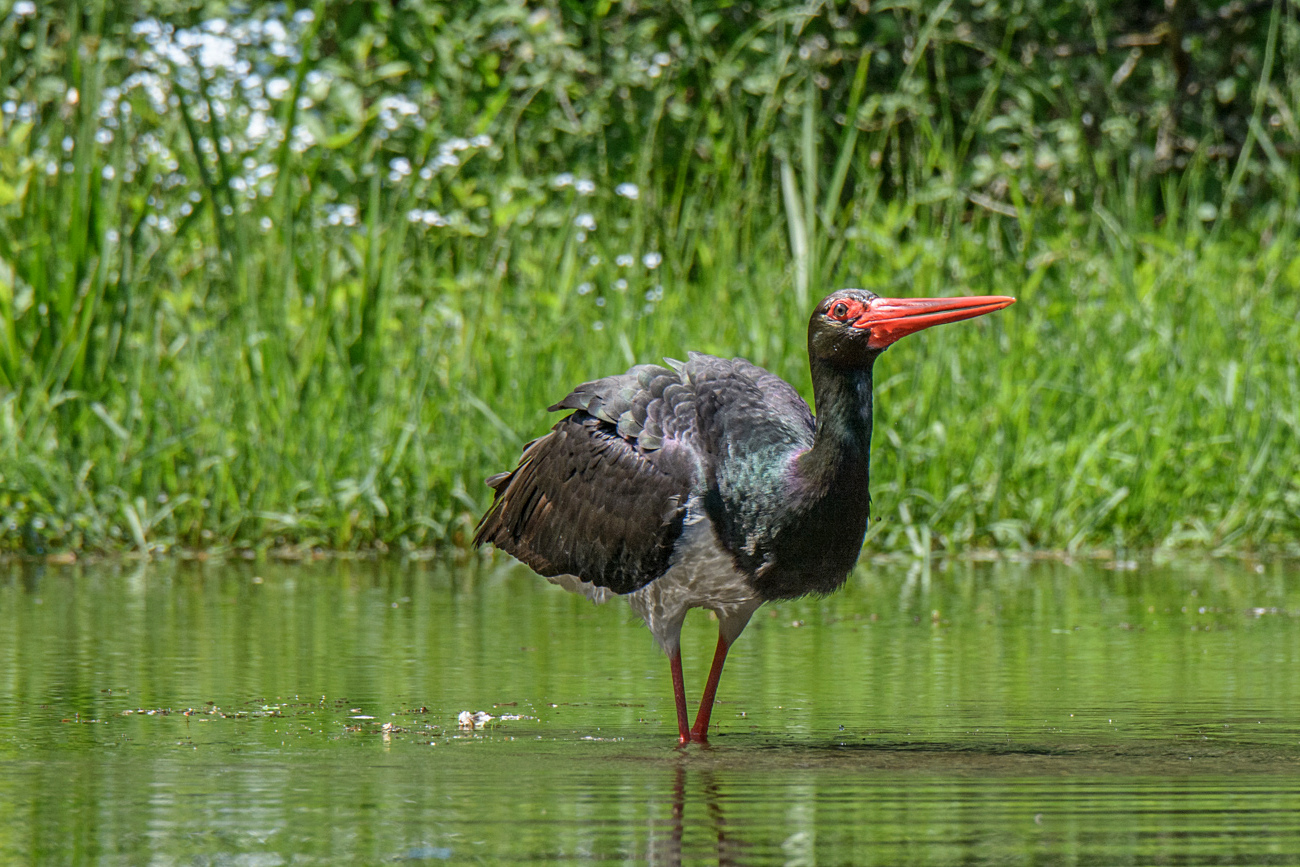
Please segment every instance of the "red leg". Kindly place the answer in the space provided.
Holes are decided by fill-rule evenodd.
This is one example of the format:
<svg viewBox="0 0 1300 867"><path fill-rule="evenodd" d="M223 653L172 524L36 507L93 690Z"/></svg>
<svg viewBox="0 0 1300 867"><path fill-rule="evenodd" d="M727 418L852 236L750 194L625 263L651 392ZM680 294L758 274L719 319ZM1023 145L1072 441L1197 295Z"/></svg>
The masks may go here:
<svg viewBox="0 0 1300 867"><path fill-rule="evenodd" d="M713 661L694 726L690 733L690 739L697 743L707 743L707 732L718 685L729 647L729 645L724 636L720 633Z"/></svg>
<svg viewBox="0 0 1300 867"><path fill-rule="evenodd" d="M671 656L670 660L679 732L679 743L683 745L690 742L691 738L685 693L681 654L680 649L676 649Z"/></svg>

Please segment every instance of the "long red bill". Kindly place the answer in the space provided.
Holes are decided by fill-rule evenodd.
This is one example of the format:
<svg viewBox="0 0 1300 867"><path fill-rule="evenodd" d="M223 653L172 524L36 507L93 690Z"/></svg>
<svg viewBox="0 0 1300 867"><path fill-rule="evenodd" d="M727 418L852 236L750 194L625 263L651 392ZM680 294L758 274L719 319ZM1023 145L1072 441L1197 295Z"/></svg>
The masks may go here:
<svg viewBox="0 0 1300 867"><path fill-rule="evenodd" d="M853 323L854 328L867 328L871 330L870 346L875 349L882 349L905 336L932 326L973 318L1004 308L1015 302L1015 298L1004 296L972 296L951 298L876 298L868 303L865 310Z"/></svg>

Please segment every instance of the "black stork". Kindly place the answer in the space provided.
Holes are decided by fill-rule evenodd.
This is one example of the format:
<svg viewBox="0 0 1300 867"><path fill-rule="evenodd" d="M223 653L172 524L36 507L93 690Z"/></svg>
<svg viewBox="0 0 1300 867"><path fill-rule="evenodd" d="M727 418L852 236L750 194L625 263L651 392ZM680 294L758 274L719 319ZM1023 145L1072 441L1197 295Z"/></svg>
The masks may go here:
<svg viewBox="0 0 1300 867"><path fill-rule="evenodd" d="M516 469L487 479L495 495L473 538L476 546L491 542L555 583L599 602L624 594L670 658L680 743L706 743L710 716L726 654L762 602L831 592L841 587L858 559L869 517L868 487L873 367L879 355L901 337L935 325L976 317L1009 306L1015 299L1001 296L893 300L856 288L831 293L816 306L808 326L808 343L816 416L789 383L748 361L691 353L686 362L635 366L626 373L583 383L549 410L571 410L550 432L526 445ZM679 636L688 609L712 609L720 623L716 651L693 728L688 722Z"/></svg>

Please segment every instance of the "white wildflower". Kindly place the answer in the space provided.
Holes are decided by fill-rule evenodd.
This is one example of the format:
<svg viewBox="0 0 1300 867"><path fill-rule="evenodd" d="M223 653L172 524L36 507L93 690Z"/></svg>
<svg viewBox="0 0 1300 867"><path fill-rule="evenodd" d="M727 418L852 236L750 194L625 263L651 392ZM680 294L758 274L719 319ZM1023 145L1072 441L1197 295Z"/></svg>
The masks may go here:
<svg viewBox="0 0 1300 867"><path fill-rule="evenodd" d="M419 113L419 107L415 102L403 95L398 94L396 95L389 95L382 98L379 103L380 110L391 110L398 114L406 116L414 115Z"/></svg>
<svg viewBox="0 0 1300 867"><path fill-rule="evenodd" d="M616 194L631 200L637 200L639 197L639 188L634 184L626 182L618 185L615 189Z"/></svg>
<svg viewBox="0 0 1300 867"><path fill-rule="evenodd" d="M358 218L358 210L356 206L351 204L338 204L327 208L326 221L328 225L356 226Z"/></svg>
<svg viewBox="0 0 1300 867"><path fill-rule="evenodd" d="M270 18L263 23L263 32L265 37L271 41L283 41L287 39L288 34L281 22L274 18Z"/></svg>
<svg viewBox="0 0 1300 867"><path fill-rule="evenodd" d="M251 114L245 133L246 137L252 142L259 142L266 138L269 132L269 126L265 113L256 111Z"/></svg>
<svg viewBox="0 0 1300 867"><path fill-rule="evenodd" d="M291 88L291 83L286 79L282 77L275 77L266 82L265 89L265 93L270 99L277 100L286 96L289 92Z"/></svg>
<svg viewBox="0 0 1300 867"><path fill-rule="evenodd" d="M438 212L434 210L417 208L408 211L407 217L409 222L422 224L426 226L445 226L449 223L446 218Z"/></svg>
<svg viewBox="0 0 1300 867"><path fill-rule="evenodd" d="M294 125L291 135L290 149L296 153L301 153L305 151L316 144L316 140L308 128L302 124Z"/></svg>

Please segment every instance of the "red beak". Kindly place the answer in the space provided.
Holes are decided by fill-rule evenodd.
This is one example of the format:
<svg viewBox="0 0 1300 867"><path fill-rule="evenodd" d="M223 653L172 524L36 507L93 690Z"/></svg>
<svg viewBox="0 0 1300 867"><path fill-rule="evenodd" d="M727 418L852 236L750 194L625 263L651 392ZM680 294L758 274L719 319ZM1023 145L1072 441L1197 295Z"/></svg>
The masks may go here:
<svg viewBox="0 0 1300 867"><path fill-rule="evenodd" d="M976 317L999 310L1015 302L1015 298L1004 296L973 296L952 298L917 298L913 299L877 298L869 302L865 310L853 323L853 327L872 330L868 346L874 349L883 349L905 336L929 327Z"/></svg>

